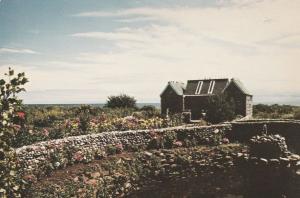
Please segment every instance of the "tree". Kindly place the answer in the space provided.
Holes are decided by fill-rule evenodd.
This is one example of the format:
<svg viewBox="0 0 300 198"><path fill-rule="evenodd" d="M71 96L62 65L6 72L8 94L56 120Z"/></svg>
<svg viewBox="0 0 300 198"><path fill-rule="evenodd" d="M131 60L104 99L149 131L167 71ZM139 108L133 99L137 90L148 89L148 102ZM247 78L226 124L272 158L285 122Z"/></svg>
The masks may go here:
<svg viewBox="0 0 300 198"><path fill-rule="evenodd" d="M227 95L221 94L223 95L216 95L208 98L207 107L206 119L208 122L215 123L219 123L225 121L232 120L235 116L235 107L233 99L231 98Z"/></svg>
<svg viewBox="0 0 300 198"><path fill-rule="evenodd" d="M113 96L109 96L106 105L105 103L105 107L112 108L137 108L136 105L136 99L133 97L129 96L125 94L119 94L121 95Z"/></svg>
<svg viewBox="0 0 300 198"><path fill-rule="evenodd" d="M25 113L21 110L22 104L22 100L17 98L17 94L25 90L22 86L28 82L28 80L23 73L19 73L16 77L13 70L9 67L9 72L4 75L7 76L8 80L0 79L0 197L20 197L20 186L19 179L17 175L17 171L16 156L15 150L12 146L13 140L20 129L20 125L15 121L25 119Z"/></svg>

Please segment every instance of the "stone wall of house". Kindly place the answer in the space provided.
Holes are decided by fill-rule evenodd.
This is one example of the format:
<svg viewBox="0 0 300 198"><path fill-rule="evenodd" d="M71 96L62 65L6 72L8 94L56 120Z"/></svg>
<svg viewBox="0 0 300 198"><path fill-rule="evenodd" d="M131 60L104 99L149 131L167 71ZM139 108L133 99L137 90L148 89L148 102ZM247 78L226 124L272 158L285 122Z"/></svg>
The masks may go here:
<svg viewBox="0 0 300 198"><path fill-rule="evenodd" d="M246 96L246 116L252 116L253 114L253 98L252 100L253 96Z"/></svg>

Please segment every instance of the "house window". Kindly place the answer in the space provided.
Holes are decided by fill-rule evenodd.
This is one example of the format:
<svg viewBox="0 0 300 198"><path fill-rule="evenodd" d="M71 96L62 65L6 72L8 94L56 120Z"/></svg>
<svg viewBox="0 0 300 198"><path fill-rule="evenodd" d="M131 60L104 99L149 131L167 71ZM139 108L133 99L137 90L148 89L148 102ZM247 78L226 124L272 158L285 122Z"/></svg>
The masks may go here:
<svg viewBox="0 0 300 198"><path fill-rule="evenodd" d="M197 86L195 94L200 94L202 88L203 82L204 81L199 81Z"/></svg>
<svg viewBox="0 0 300 198"><path fill-rule="evenodd" d="M208 92L208 94L212 94L213 92L214 87L215 85L215 81L210 81Z"/></svg>

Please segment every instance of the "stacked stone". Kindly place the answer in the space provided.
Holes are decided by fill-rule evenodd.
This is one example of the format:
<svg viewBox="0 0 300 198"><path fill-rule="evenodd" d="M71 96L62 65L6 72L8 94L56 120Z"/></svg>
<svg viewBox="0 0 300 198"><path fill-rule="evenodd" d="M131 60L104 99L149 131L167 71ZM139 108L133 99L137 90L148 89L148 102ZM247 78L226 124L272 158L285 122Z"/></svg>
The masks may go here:
<svg viewBox="0 0 300 198"><path fill-rule="evenodd" d="M287 157L290 153L287 148L287 145L285 141L285 138L279 135L264 135L260 136L255 136L250 139L250 157L266 158L269 159L274 158Z"/></svg>
<svg viewBox="0 0 300 198"><path fill-rule="evenodd" d="M300 163L300 156L292 153L288 151L286 141L285 143L285 138L279 135L267 135L266 134L259 136L255 136L250 139L249 146L249 154L238 154L238 162L242 171L242 174L247 182L246 197L299 197L300 191L298 187L300 183L300 177L299 173Z"/></svg>
<svg viewBox="0 0 300 198"><path fill-rule="evenodd" d="M290 167L297 170L298 169L300 170L300 156L292 153L287 149L287 145L285 141L285 138L279 135L263 135L259 136L255 136L250 139L249 144L249 153L237 153L237 162L238 164L249 168L249 165L264 165L274 167ZM300 174L300 171L296 171Z"/></svg>
<svg viewBox="0 0 300 198"><path fill-rule="evenodd" d="M182 133L186 134L184 138L191 140L196 139L198 144L202 144L209 145L217 140L221 139L230 128L230 124L220 124L222 125L200 126L185 126L173 127L158 129L153 129L130 131L125 131L105 132L97 134L93 134L67 137L66 138L41 142L16 149L18 160L21 167L20 170L24 175L32 174L37 175L44 175L45 169L50 172L57 169L64 168L69 164L73 164L77 154L79 153L83 154L83 158L88 158L88 161L93 160L91 155L98 156L98 153L106 152L106 147L113 145L120 145L126 149L134 146L145 147L149 146L149 143L158 136L162 137L165 139L171 134L177 134ZM177 141L178 145L182 145L182 141ZM183 145L187 147L189 145Z"/></svg>

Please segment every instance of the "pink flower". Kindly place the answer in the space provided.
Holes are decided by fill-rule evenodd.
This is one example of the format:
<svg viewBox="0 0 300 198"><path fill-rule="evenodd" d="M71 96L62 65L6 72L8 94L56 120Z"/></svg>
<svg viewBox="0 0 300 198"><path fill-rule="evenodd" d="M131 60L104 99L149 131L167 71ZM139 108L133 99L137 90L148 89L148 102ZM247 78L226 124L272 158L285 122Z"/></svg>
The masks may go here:
<svg viewBox="0 0 300 198"><path fill-rule="evenodd" d="M73 156L74 160L77 161L82 161L83 159L83 153L81 151L77 151Z"/></svg>
<svg viewBox="0 0 300 198"><path fill-rule="evenodd" d="M16 131L19 131L21 128L21 126L16 124L14 124L13 127Z"/></svg>
<svg viewBox="0 0 300 198"><path fill-rule="evenodd" d="M36 183L37 182L37 178L33 175L26 175L22 178L26 181L32 183Z"/></svg>
<svg viewBox="0 0 300 198"><path fill-rule="evenodd" d="M45 136L49 136L49 131L47 129L43 129L43 133Z"/></svg>
<svg viewBox="0 0 300 198"><path fill-rule="evenodd" d="M85 182L85 183L89 185L96 186L97 186L97 182L98 183L96 179L90 179Z"/></svg>
<svg viewBox="0 0 300 198"><path fill-rule="evenodd" d="M223 138L222 141L222 143L227 144L229 143L229 139L227 138Z"/></svg>
<svg viewBox="0 0 300 198"><path fill-rule="evenodd" d="M24 120L25 118L25 113L23 112L17 112L17 115L19 118Z"/></svg>
<svg viewBox="0 0 300 198"><path fill-rule="evenodd" d="M177 141L172 144L175 146L180 147L184 144L180 141Z"/></svg>

